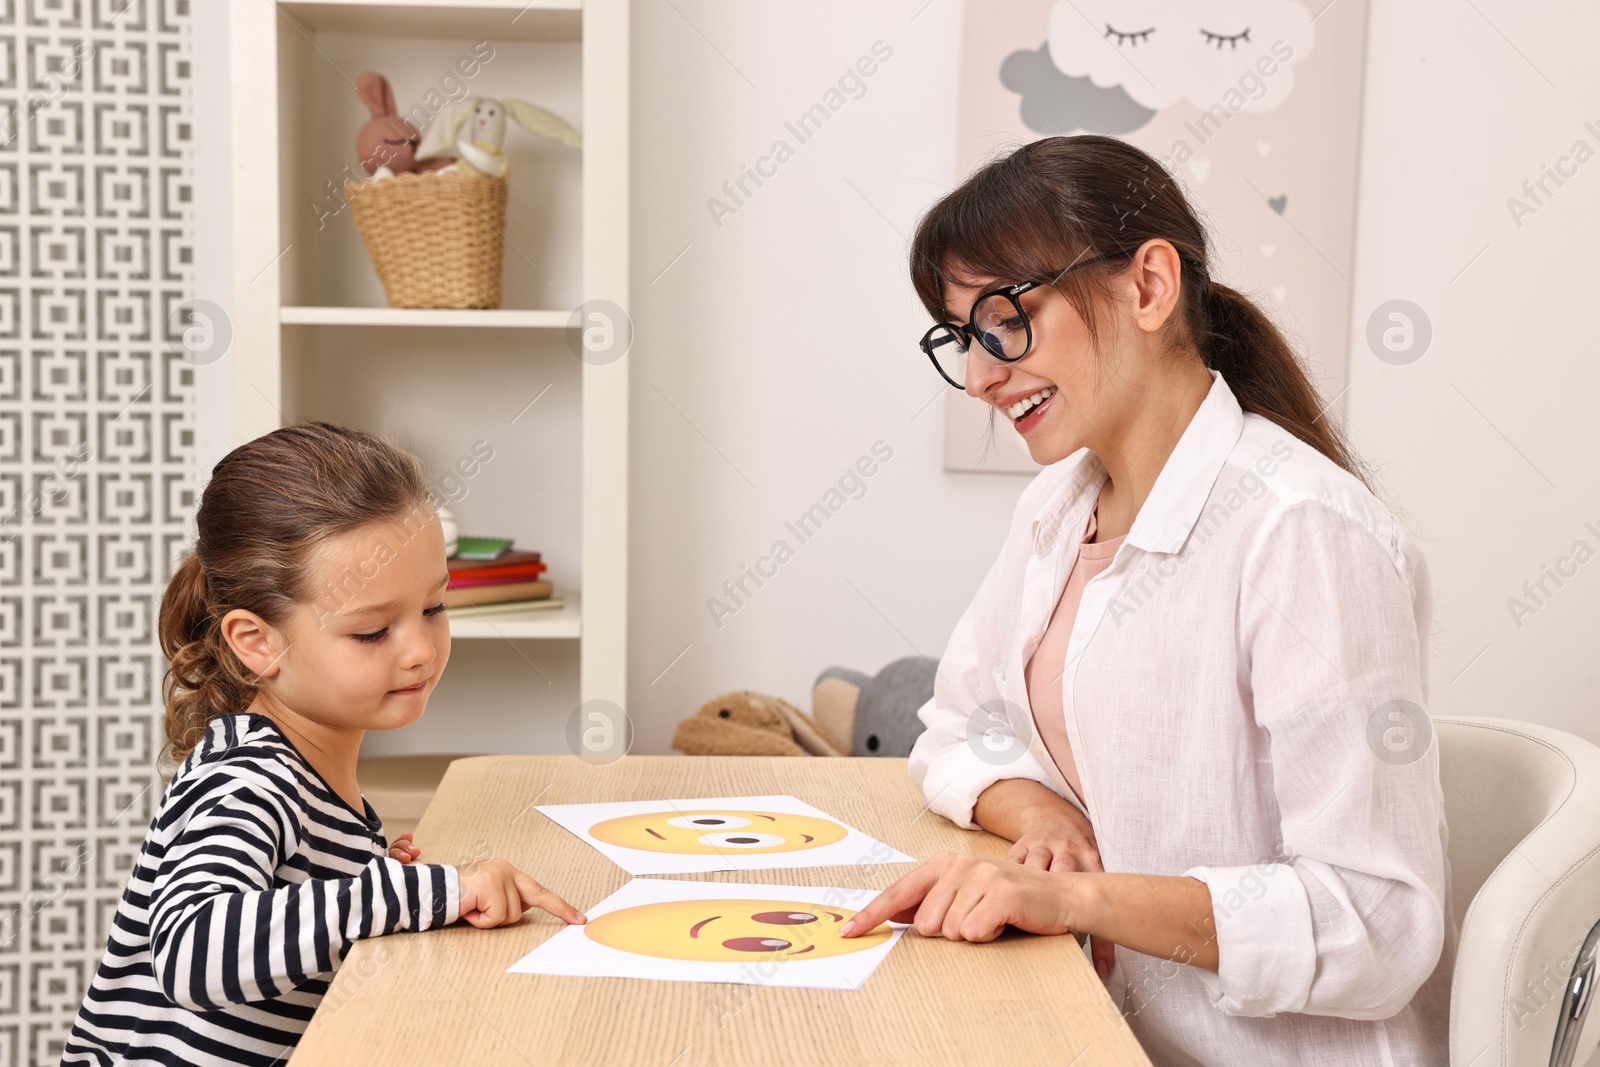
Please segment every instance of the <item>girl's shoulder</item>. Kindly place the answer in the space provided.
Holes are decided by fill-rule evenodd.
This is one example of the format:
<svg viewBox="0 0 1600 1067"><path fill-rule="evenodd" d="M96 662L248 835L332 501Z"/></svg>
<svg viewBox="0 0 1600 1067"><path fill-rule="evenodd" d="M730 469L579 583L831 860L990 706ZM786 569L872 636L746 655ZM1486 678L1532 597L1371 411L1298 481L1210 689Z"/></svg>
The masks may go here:
<svg viewBox="0 0 1600 1067"><path fill-rule="evenodd" d="M210 722L205 735L178 768L168 786L167 795L175 797L198 790L208 792L249 783L266 792L279 794L287 802L298 805L303 774L298 767L302 759L269 719L255 713L241 712L215 716Z"/></svg>

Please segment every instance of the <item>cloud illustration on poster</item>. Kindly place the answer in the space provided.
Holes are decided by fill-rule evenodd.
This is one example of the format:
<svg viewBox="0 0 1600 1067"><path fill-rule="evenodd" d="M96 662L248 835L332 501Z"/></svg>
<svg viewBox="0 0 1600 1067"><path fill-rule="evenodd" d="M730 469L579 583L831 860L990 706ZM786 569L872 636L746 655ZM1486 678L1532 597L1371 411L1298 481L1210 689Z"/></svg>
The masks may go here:
<svg viewBox="0 0 1600 1067"><path fill-rule="evenodd" d="M1052 11L1047 42L1048 55L1065 78L1085 79L1101 91L1119 90L1144 109L1159 110L1184 99L1205 111L1220 105L1231 111L1268 111L1280 105L1292 92L1293 65L1309 56L1315 36L1311 15L1300 0L1058 0Z"/></svg>
<svg viewBox="0 0 1600 1067"><path fill-rule="evenodd" d="M1101 89L1087 77L1073 77L1063 73L1052 59L1047 41L1034 50L1024 49L1011 53L1000 66L1000 79L1003 86L1020 95L1020 118L1028 128L1040 133L1054 135L1080 130L1109 135L1128 133L1145 125L1157 112L1137 103L1120 87Z"/></svg>

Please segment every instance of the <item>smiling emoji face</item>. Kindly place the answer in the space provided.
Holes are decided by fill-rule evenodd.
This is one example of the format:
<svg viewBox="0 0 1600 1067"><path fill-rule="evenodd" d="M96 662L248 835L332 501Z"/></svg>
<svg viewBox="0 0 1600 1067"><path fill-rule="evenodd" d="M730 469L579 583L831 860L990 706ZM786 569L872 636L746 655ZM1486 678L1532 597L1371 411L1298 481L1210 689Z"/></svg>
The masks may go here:
<svg viewBox="0 0 1600 1067"><path fill-rule="evenodd" d="M624 908L593 918L581 928L587 936L604 946L640 955L694 962L736 962L807 959L841 955L879 946L892 935L887 924L870 933L846 940L838 935L838 928L856 912L812 903L791 901L713 899L645 904Z"/></svg>
<svg viewBox="0 0 1600 1067"><path fill-rule="evenodd" d="M689 811L632 815L600 822L589 829L592 836L603 843L651 852L690 855L725 855L737 852L759 854L798 851L836 843L847 835L846 828L829 820L803 815L748 811Z"/></svg>

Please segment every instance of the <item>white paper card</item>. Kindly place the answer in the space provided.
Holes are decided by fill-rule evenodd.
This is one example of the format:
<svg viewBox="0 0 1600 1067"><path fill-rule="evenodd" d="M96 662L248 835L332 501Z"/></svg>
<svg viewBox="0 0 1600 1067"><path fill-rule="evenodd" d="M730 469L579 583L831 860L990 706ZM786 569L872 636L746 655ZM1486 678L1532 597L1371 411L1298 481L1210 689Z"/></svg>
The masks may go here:
<svg viewBox="0 0 1600 1067"><path fill-rule="evenodd" d="M540 806L536 809L593 846L632 875L650 875L918 862L912 858L789 795L671 799Z"/></svg>
<svg viewBox="0 0 1600 1067"><path fill-rule="evenodd" d="M858 989L903 934L904 926L890 923L857 938L840 938L838 928L877 894L872 890L635 879L587 911L588 924L565 927L508 969L508 973L634 978L830 989Z"/></svg>

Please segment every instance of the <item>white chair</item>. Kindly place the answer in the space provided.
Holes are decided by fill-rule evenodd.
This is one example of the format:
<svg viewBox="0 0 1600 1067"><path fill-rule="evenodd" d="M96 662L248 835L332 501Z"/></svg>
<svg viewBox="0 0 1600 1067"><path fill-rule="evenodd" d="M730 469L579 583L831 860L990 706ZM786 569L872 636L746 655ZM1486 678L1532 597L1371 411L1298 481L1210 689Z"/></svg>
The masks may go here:
<svg viewBox="0 0 1600 1067"><path fill-rule="evenodd" d="M1439 743L1441 776L1448 829L1453 901L1461 931L1453 977L1450 1013L1450 1062L1453 1067L1586 1067L1600 1040L1600 1022L1583 1023L1593 1000L1600 921L1600 747L1565 732L1518 721L1492 718L1434 718Z"/></svg>

